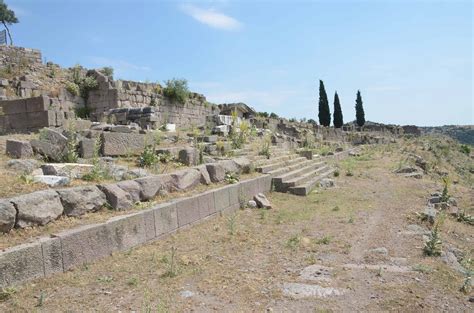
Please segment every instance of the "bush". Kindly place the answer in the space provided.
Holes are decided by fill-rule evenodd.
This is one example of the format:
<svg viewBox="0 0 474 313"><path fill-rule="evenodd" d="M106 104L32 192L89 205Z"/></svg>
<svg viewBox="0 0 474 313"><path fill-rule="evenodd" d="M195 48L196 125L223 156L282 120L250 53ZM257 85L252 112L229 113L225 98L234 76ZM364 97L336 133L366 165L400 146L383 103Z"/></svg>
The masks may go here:
<svg viewBox="0 0 474 313"><path fill-rule="evenodd" d="M91 113L89 108L87 107L77 107L79 108L75 108L75 113L78 118L84 119L88 119L90 117L90 113Z"/></svg>
<svg viewBox="0 0 474 313"><path fill-rule="evenodd" d="M272 118L276 119L280 117L275 113L272 112L269 117Z"/></svg>
<svg viewBox="0 0 474 313"><path fill-rule="evenodd" d="M166 86L163 90L163 94L171 100L184 104L188 98L189 96L189 91L187 83L187 80L183 79L173 79L165 82Z"/></svg>
<svg viewBox="0 0 474 313"><path fill-rule="evenodd" d="M114 71L115 70L111 67L102 67L104 68L100 69L100 72L105 75L109 77L113 77Z"/></svg>
<svg viewBox="0 0 474 313"><path fill-rule="evenodd" d="M157 164L160 158L156 155L155 150L152 146L146 146L144 150L140 156L138 160L138 165L141 167L151 167Z"/></svg>
<svg viewBox="0 0 474 313"><path fill-rule="evenodd" d="M89 91L92 90L97 89L98 85L98 84L97 80L93 77L92 76L88 76L84 78L79 86L81 95L83 98L87 98L88 94Z"/></svg>
<svg viewBox="0 0 474 313"><path fill-rule="evenodd" d="M71 94L75 96L78 96L80 92L80 88L79 87L76 83L72 82L67 82L66 85L66 90Z"/></svg>
<svg viewBox="0 0 474 313"><path fill-rule="evenodd" d="M460 151L465 154L469 155L471 152L471 150L469 146L468 145L464 145L464 144L460 146Z"/></svg>

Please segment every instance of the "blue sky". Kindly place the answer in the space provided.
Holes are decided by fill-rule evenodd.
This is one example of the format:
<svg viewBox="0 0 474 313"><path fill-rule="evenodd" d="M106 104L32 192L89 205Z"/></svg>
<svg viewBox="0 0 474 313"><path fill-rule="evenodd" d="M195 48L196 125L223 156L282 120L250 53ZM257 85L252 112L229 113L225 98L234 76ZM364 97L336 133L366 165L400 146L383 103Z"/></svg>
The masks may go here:
<svg viewBox="0 0 474 313"><path fill-rule="evenodd" d="M378 122L421 125L474 124L473 101L473 6L471 1L410 1L406 0L326 1L235 1L67 0L5 0L17 13L21 23L12 26L15 44L42 50L44 58L64 66L72 66L77 63L90 67L113 66L117 78L158 82L174 77L187 79L192 90L202 93L211 101L217 103L242 101L261 111L275 112L281 116L317 119L318 80L323 79L332 106L334 90L339 92L345 121L353 120L356 91L361 90L367 119Z"/></svg>

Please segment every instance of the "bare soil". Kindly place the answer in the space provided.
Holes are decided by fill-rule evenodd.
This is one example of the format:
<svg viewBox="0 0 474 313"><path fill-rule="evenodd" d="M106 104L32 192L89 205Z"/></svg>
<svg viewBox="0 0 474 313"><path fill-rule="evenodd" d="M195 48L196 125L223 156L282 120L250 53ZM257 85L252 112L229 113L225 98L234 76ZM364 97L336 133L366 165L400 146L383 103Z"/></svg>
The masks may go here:
<svg viewBox="0 0 474 313"><path fill-rule="evenodd" d="M4 290L0 311L9 312L115 312L119 311L162 312L263 312L361 312L388 311L411 312L474 312L474 303L468 302L469 296L459 291L464 281L464 276L444 262L442 257L425 257L422 252L423 242L422 233L429 228L416 217L416 213L424 210L428 195L442 187L439 182L426 179L410 179L392 173L400 157L395 152L378 150L353 161L350 177L342 167L335 188L313 192L307 197L298 197L287 194L271 193L269 197L274 207L270 210L245 210L211 219L160 240L47 279L36 280L23 286ZM473 257L474 227L447 217L441 229L443 250L453 247ZM473 215L472 190L461 184L451 186L450 193L457 198L460 206Z"/></svg>

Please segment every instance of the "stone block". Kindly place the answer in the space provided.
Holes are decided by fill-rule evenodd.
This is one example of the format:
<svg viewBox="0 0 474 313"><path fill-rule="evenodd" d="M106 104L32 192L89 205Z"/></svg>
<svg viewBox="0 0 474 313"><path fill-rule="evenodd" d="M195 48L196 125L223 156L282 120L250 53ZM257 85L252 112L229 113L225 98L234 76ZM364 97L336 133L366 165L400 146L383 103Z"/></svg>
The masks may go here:
<svg viewBox="0 0 474 313"><path fill-rule="evenodd" d="M259 192L264 193L270 192L272 188L272 177L269 175L264 175L259 178Z"/></svg>
<svg viewBox="0 0 474 313"><path fill-rule="evenodd" d="M63 212L63 208L58 193L53 190L43 190L11 198L10 200L15 206L18 212L16 222L16 226L20 228L36 225L44 225L58 218Z"/></svg>
<svg viewBox="0 0 474 313"><path fill-rule="evenodd" d="M171 181L171 175L155 175L151 176L148 176L136 179L135 180L140 186L140 201L147 201L152 199L156 196L160 189L168 190L168 186Z"/></svg>
<svg viewBox="0 0 474 313"><path fill-rule="evenodd" d="M122 181L117 183L116 185L121 189L130 195L130 200L131 198L132 203L136 203L140 201L141 189L141 187L136 181L132 180L128 180L126 181Z"/></svg>
<svg viewBox="0 0 474 313"><path fill-rule="evenodd" d="M14 158L28 158L34 156L32 147L30 143L26 141L22 141L18 140L8 139L6 142L6 154Z"/></svg>
<svg viewBox="0 0 474 313"><path fill-rule="evenodd" d="M136 133L123 133L105 132L101 134L102 142L102 154L106 156L116 156L127 155L131 154L134 155L138 155L142 153L145 147L145 135Z"/></svg>
<svg viewBox="0 0 474 313"><path fill-rule="evenodd" d="M5 233L9 232L14 226L16 217L16 212L15 208L12 203L5 199L0 199L0 232Z"/></svg>
<svg viewBox="0 0 474 313"><path fill-rule="evenodd" d="M155 214L153 209L149 209L141 212L139 213L143 215L143 216L145 224L145 230L146 240L148 241L152 240L157 237L156 236L155 223Z"/></svg>
<svg viewBox="0 0 474 313"><path fill-rule="evenodd" d="M249 159L245 157L240 157L232 160L234 164L235 164L237 169L237 173L249 173L250 171L251 163Z"/></svg>
<svg viewBox="0 0 474 313"><path fill-rule="evenodd" d="M141 244L147 241L146 229L144 216L141 212L122 216L117 216L110 219L106 222L106 227L110 236L112 242L113 250L118 250L120 251L129 249L133 247Z"/></svg>
<svg viewBox="0 0 474 313"><path fill-rule="evenodd" d="M216 212L226 210L230 205L229 187L228 186L217 189L213 191L214 195L215 206Z"/></svg>
<svg viewBox="0 0 474 313"><path fill-rule="evenodd" d="M105 185L98 185L100 190L105 193L107 201L112 208L116 210L125 210L131 208L134 204L131 197L129 193L126 192L115 184L109 184Z"/></svg>
<svg viewBox="0 0 474 313"><path fill-rule="evenodd" d="M79 216L84 214L88 212L92 212L96 211L100 209L107 204L107 200L105 194L101 191L94 184L89 186L82 186L71 188L63 189L57 191L60 197L62 204L64 208L64 214L68 216Z"/></svg>
<svg viewBox="0 0 474 313"><path fill-rule="evenodd" d="M200 173L201 177L200 179L200 183L204 185L208 185L212 183L209 173L207 170L207 166L203 164L193 168L197 169Z"/></svg>
<svg viewBox="0 0 474 313"><path fill-rule="evenodd" d="M228 172L239 173L239 167L236 162L235 162L232 160L223 160L218 162L224 169L225 174L226 173Z"/></svg>
<svg viewBox="0 0 474 313"><path fill-rule="evenodd" d="M79 156L82 158L89 159L94 157L95 140L94 139L84 138L79 141Z"/></svg>
<svg viewBox="0 0 474 313"><path fill-rule="evenodd" d="M33 175L33 180L36 184L37 183L45 184L51 187L65 186L69 184L70 182L70 177L51 175L35 175L34 177Z"/></svg>
<svg viewBox="0 0 474 313"><path fill-rule="evenodd" d="M165 203L159 204L152 209L154 213L155 227L157 237L161 235L175 231L178 227L178 220L177 216L176 203L172 202L168 202L170 203Z"/></svg>
<svg viewBox="0 0 474 313"><path fill-rule="evenodd" d="M61 242L64 271L68 270L73 267L86 263L89 263L109 255L113 252L113 244L109 230L105 224L93 224L89 225L85 225L74 229L64 231L55 235Z"/></svg>
<svg viewBox="0 0 474 313"><path fill-rule="evenodd" d="M50 101L49 97L47 96L42 96L38 97L35 97L26 99L26 112L32 112L47 111L49 107Z"/></svg>
<svg viewBox="0 0 474 313"><path fill-rule="evenodd" d="M18 173L25 174L30 174L34 171L39 168L39 163L37 160L33 159L12 159L7 162L7 168Z"/></svg>
<svg viewBox="0 0 474 313"><path fill-rule="evenodd" d="M31 129L33 129L53 126L60 126L57 122L57 116L56 111L48 110L49 111L30 112L26 113L27 124L26 128Z"/></svg>
<svg viewBox="0 0 474 313"><path fill-rule="evenodd" d="M229 191L229 204L232 205L239 205L240 207L240 200L241 202L240 195L240 184L232 184L227 187ZM242 199L242 201L249 200L247 199Z"/></svg>
<svg viewBox="0 0 474 313"><path fill-rule="evenodd" d="M199 211L200 219L202 219L206 217L215 213L216 213L215 201L214 196L214 191L210 191L203 193L197 197L197 202L199 207Z"/></svg>
<svg viewBox="0 0 474 313"><path fill-rule="evenodd" d="M217 163L209 163L211 164L206 164L206 168L209 174L211 181L215 183L223 181L225 177L225 170L223 166L221 164Z"/></svg>
<svg viewBox="0 0 474 313"><path fill-rule="evenodd" d="M0 252L0 287L5 287L18 284L36 278L44 277L45 271L44 273L43 257L41 245L39 242L35 242L12 247Z"/></svg>
<svg viewBox="0 0 474 313"><path fill-rule="evenodd" d="M178 221L178 227L182 227L186 225L194 222L200 219L199 203L195 197L189 197L191 198L178 199L176 202L176 206Z"/></svg>
<svg viewBox="0 0 474 313"><path fill-rule="evenodd" d="M45 164L40 167L45 175L51 175L62 176L72 178L80 178L87 174L88 174L92 171L94 166L90 164L74 163L51 163L49 164Z"/></svg>
<svg viewBox="0 0 474 313"><path fill-rule="evenodd" d="M38 239L41 245L43 257L44 273L46 277L56 273L60 273L64 271L63 266L62 252L61 243L59 238L51 238L45 237Z"/></svg>
<svg viewBox="0 0 474 313"><path fill-rule="evenodd" d="M218 139L218 136L216 135L211 135L209 136L204 136L203 138L204 142L212 143L216 143Z"/></svg>
<svg viewBox="0 0 474 313"><path fill-rule="evenodd" d="M29 125L27 117L27 113L13 113L15 114L10 114L6 117L8 117L8 124L10 129L15 130L25 130L29 128Z"/></svg>
<svg viewBox="0 0 474 313"><path fill-rule="evenodd" d="M174 172L170 174L171 178L172 188L178 191L183 191L188 190L193 188L199 184L201 179L201 173L197 169L189 168L191 169L186 169Z"/></svg>
<svg viewBox="0 0 474 313"><path fill-rule="evenodd" d="M0 101L0 106L2 110L5 115L9 115L21 113L25 113L27 111L26 108L26 100L24 99L18 99L16 100L6 100Z"/></svg>
<svg viewBox="0 0 474 313"><path fill-rule="evenodd" d="M240 194L246 199L251 199L256 195L259 193L259 188L260 190L259 183L259 178L248 179L250 180L241 181L240 184Z"/></svg>
<svg viewBox="0 0 474 313"><path fill-rule="evenodd" d="M199 151L194 148L188 147L179 151L178 158L179 162L180 162L188 166L193 166L199 164Z"/></svg>

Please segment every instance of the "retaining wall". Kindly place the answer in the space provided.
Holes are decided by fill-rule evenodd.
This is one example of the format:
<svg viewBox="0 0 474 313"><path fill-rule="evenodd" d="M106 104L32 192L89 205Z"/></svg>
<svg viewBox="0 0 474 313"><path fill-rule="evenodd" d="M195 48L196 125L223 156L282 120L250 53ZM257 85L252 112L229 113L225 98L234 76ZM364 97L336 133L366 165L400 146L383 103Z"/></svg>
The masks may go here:
<svg viewBox="0 0 474 313"><path fill-rule="evenodd" d="M268 192L271 188L271 178L268 174L202 193L191 197L173 199L169 202L156 205L152 208L126 215L114 217L103 223L83 226L51 235L33 242L6 249L0 253L0 287L19 284L33 279L51 276L56 273L61 273L79 265L92 262L105 257L116 251L126 250L159 238L225 211L233 211L239 209L241 201L247 201L260 192Z"/></svg>

